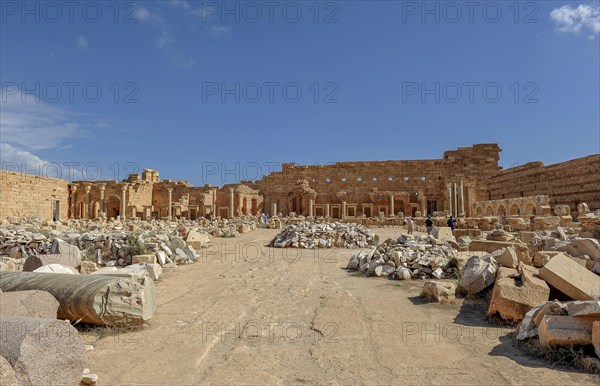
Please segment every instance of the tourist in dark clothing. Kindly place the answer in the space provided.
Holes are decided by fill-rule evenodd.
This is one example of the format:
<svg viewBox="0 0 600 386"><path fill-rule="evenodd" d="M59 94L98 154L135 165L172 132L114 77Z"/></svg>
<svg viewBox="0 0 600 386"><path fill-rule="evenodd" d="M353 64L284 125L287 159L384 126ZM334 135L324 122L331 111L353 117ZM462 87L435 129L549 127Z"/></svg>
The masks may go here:
<svg viewBox="0 0 600 386"><path fill-rule="evenodd" d="M428 216L428 217L425 222L426 227L427 229L427 233L430 235L432 233L433 225L433 221L431 217L432 216Z"/></svg>

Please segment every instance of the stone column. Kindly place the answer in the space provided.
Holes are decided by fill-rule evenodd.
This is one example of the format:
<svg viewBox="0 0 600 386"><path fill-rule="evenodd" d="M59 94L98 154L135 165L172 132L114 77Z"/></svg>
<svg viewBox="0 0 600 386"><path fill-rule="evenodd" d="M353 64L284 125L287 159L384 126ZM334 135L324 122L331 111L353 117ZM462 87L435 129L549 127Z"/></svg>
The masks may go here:
<svg viewBox="0 0 600 386"><path fill-rule="evenodd" d="M308 203L308 217L313 217L313 199L311 198L309 198Z"/></svg>
<svg viewBox="0 0 600 386"><path fill-rule="evenodd" d="M277 216L277 200L275 200L271 199L271 217L273 217Z"/></svg>
<svg viewBox="0 0 600 386"><path fill-rule="evenodd" d="M346 207L347 203L345 199L343 202L342 200L342 211L341 218L343 219L347 217L346 209L347 209Z"/></svg>
<svg viewBox="0 0 600 386"><path fill-rule="evenodd" d="M447 208L450 214L454 213L453 212L452 203L453 202L452 195L452 191L451 184L449 184L447 185L448 193L448 208Z"/></svg>
<svg viewBox="0 0 600 386"><path fill-rule="evenodd" d="M453 184L452 194L453 192L453 211L452 215L455 217L457 217L458 211L458 205L457 188L457 184L455 181Z"/></svg>
<svg viewBox="0 0 600 386"><path fill-rule="evenodd" d="M88 219L90 219L93 217L92 214L92 209L90 203L91 199L90 194L91 189L91 185L86 185L85 189L86 197L86 210L85 212Z"/></svg>
<svg viewBox="0 0 600 386"><path fill-rule="evenodd" d="M100 210L102 213L106 213L105 204L105 193L106 185L104 184L103 183L100 187Z"/></svg>
<svg viewBox="0 0 600 386"><path fill-rule="evenodd" d="M215 219L217 215L216 211L216 195L217 189L212 189L212 194L211 211L211 215L212 219Z"/></svg>
<svg viewBox="0 0 600 386"><path fill-rule="evenodd" d="M460 180L459 185L459 215L463 215L465 214L464 201L464 189L463 180Z"/></svg>
<svg viewBox="0 0 600 386"><path fill-rule="evenodd" d="M126 215L127 202L126 204L126 195L127 185L125 184L121 186L122 191L121 204L121 211L120 216L123 221L127 216Z"/></svg>
<svg viewBox="0 0 600 386"><path fill-rule="evenodd" d="M167 215L167 219L170 220L172 219L172 194L173 188L167 188L168 194L168 202Z"/></svg>
<svg viewBox="0 0 600 386"><path fill-rule="evenodd" d="M394 198L393 194L390 194L389 199L389 216L393 216L395 215L394 206Z"/></svg>
<svg viewBox="0 0 600 386"><path fill-rule="evenodd" d="M473 208L473 187L470 183L467 186L467 200L466 213L467 217L471 217L473 216L472 212Z"/></svg>
<svg viewBox="0 0 600 386"><path fill-rule="evenodd" d="M418 199L420 203L422 216L426 217L428 215L427 210L427 202L425 194L424 196L424 191L420 190L418 192Z"/></svg>
<svg viewBox="0 0 600 386"><path fill-rule="evenodd" d="M234 188L229 188L230 193L229 200L229 217L234 217Z"/></svg>
<svg viewBox="0 0 600 386"><path fill-rule="evenodd" d="M77 187L76 185L72 185L71 188L71 214L70 218L75 219L76 217L76 197Z"/></svg>
<svg viewBox="0 0 600 386"><path fill-rule="evenodd" d="M326 204L325 205L325 217L330 217L330 204L328 203Z"/></svg>

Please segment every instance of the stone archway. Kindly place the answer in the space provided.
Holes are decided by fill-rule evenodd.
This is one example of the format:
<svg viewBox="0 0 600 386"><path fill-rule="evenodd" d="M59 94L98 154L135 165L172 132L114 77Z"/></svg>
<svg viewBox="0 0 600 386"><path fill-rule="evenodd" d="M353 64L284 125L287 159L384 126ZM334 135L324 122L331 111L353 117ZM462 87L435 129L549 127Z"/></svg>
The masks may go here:
<svg viewBox="0 0 600 386"><path fill-rule="evenodd" d="M497 209L496 214L499 216L506 216L506 207L505 209L504 205L499 205Z"/></svg>
<svg viewBox="0 0 600 386"><path fill-rule="evenodd" d="M525 214L528 215L535 215L536 213L536 207L534 204L530 203L526 205L525 210Z"/></svg>
<svg viewBox="0 0 600 386"><path fill-rule="evenodd" d="M494 214L494 212L492 206L488 206L485 211L485 215L488 216L493 216Z"/></svg>
<svg viewBox="0 0 600 386"><path fill-rule="evenodd" d="M476 216L478 217L482 217L484 212L483 213L483 209L482 207L478 207L476 210Z"/></svg>
<svg viewBox="0 0 600 386"><path fill-rule="evenodd" d="M121 199L116 195L112 195L108 197L107 204L107 218L115 218L119 216L120 215L121 205Z"/></svg>
<svg viewBox="0 0 600 386"><path fill-rule="evenodd" d="M516 203L514 203L510 208L510 215L513 216L517 216L521 215L521 210L518 204Z"/></svg>

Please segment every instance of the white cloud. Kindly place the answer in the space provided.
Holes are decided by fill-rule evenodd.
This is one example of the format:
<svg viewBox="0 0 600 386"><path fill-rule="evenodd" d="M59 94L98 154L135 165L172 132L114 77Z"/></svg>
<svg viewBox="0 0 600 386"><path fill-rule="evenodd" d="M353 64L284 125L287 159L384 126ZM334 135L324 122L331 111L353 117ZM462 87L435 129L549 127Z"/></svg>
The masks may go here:
<svg viewBox="0 0 600 386"><path fill-rule="evenodd" d="M149 11L148 9L143 7L136 4L136 8L134 13L133 18L141 22L148 23L162 23L163 21L162 17L154 13Z"/></svg>
<svg viewBox="0 0 600 386"><path fill-rule="evenodd" d="M173 7L176 8L180 8L186 10L190 10L191 7L187 1L183 0L172 0L168 3Z"/></svg>
<svg viewBox="0 0 600 386"><path fill-rule="evenodd" d="M67 148L71 144L64 144L65 140L85 135L86 131L83 126L73 118L74 114L62 108L37 100L35 95L25 94L1 89L0 94L1 99L0 120L0 135L1 163L14 162L20 165L25 164L28 170L39 168L50 163L34 154L34 152L51 149L57 151Z"/></svg>
<svg viewBox="0 0 600 386"><path fill-rule="evenodd" d="M558 31L563 32L568 32L578 34L583 30L592 32L591 38L600 33L600 4L596 3L597 4L580 4L575 8L567 5L554 9L550 14L551 19L555 22Z"/></svg>
<svg viewBox="0 0 600 386"><path fill-rule="evenodd" d="M163 47L172 43L173 41L170 37L166 31L163 31L161 35L157 39L157 45L162 48Z"/></svg>
<svg viewBox="0 0 600 386"><path fill-rule="evenodd" d="M88 44L89 42L87 38L82 35L80 35L77 39L77 46L81 49L86 49L88 48Z"/></svg>
<svg viewBox="0 0 600 386"><path fill-rule="evenodd" d="M212 35L217 37L229 34L231 31L231 27L213 25L210 30Z"/></svg>
<svg viewBox="0 0 600 386"><path fill-rule="evenodd" d="M8 93L4 90L0 90L1 99L0 124L2 136L1 141L33 150L53 149L62 145L65 139L79 136L84 131L83 127L71 118L71 113L60 107L36 99L36 95L19 93Z"/></svg>
<svg viewBox="0 0 600 386"><path fill-rule="evenodd" d="M26 166L22 169L31 170L39 171L50 162L42 159L30 152L13 146L7 143L0 143L1 162L3 168L10 169L10 165L6 164L13 163L19 165L19 171L22 164Z"/></svg>

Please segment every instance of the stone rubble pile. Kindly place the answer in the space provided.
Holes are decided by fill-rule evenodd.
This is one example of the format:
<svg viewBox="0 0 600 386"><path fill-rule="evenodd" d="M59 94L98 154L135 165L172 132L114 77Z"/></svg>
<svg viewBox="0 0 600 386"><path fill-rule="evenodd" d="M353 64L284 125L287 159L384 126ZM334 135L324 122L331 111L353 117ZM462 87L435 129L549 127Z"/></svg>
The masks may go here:
<svg viewBox="0 0 600 386"><path fill-rule="evenodd" d="M600 358L600 301L576 301L560 302L555 300L540 303L529 310L517 329L517 340L538 339L541 346L593 345L596 355Z"/></svg>
<svg viewBox="0 0 600 386"><path fill-rule="evenodd" d="M153 227L152 230L136 229L137 232L117 228L105 231L93 230L81 232L74 229L68 230L51 230L44 233L26 230L21 227L11 228L0 228L0 271L19 271L64 272L58 265L72 268L81 273L91 273L102 267L123 267L138 263L155 264L165 267L175 267L176 265L192 263L197 259L199 249L208 247L211 242L211 236L196 229L168 228Z"/></svg>
<svg viewBox="0 0 600 386"><path fill-rule="evenodd" d="M377 244L376 236L367 228L358 224L348 223L305 223L293 224L289 225L275 236L269 245L278 248L287 248L285 247L310 249L319 248L364 248Z"/></svg>
<svg viewBox="0 0 600 386"><path fill-rule="evenodd" d="M362 251L352 256L347 266L348 270L357 270L371 276L388 276L393 279L404 280L415 278L423 279L432 278L440 279L450 277L455 273L456 268L451 262L456 256L456 250L445 240L439 240L431 236L423 236L403 235L396 239L389 239L367 252Z"/></svg>

